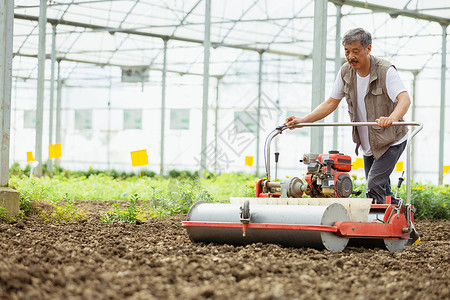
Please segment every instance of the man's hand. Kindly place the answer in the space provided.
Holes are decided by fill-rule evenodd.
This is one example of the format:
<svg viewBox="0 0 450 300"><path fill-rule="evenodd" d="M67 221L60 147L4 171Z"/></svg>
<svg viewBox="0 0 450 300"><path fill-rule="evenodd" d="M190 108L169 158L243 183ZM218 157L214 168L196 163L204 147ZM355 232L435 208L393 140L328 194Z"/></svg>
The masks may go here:
<svg viewBox="0 0 450 300"><path fill-rule="evenodd" d="M296 125L302 122L302 119L294 116L289 116L288 118L287 116L285 123L282 125L286 125L287 127L291 127ZM295 128L291 128L289 129L293 129Z"/></svg>
<svg viewBox="0 0 450 300"><path fill-rule="evenodd" d="M387 128L391 126L394 121L391 117L381 117L375 120L375 123L376 121L378 125L383 128Z"/></svg>
<svg viewBox="0 0 450 300"><path fill-rule="evenodd" d="M406 113L410 105L411 101L407 92L405 91L397 95L397 98L398 102L394 110L390 115L389 117L381 117L375 120L380 127L385 128L392 126L392 122L396 122L400 120Z"/></svg>
<svg viewBox="0 0 450 300"><path fill-rule="evenodd" d="M397 95L397 101L398 99L397 105L394 110L389 117L380 117L374 121L378 123L378 126L385 128L392 126L392 122L397 122L405 115L408 110L410 103L411 105L411 100L409 97L408 92L404 91Z"/></svg>
<svg viewBox="0 0 450 300"><path fill-rule="evenodd" d="M329 99L323 102L312 111L312 112L301 118L293 116L288 117L283 125L289 127L297 125L295 128L301 128L296 124L305 123L313 123L326 117L337 108L341 99L335 99L330 97ZM293 127L289 129L294 129Z"/></svg>

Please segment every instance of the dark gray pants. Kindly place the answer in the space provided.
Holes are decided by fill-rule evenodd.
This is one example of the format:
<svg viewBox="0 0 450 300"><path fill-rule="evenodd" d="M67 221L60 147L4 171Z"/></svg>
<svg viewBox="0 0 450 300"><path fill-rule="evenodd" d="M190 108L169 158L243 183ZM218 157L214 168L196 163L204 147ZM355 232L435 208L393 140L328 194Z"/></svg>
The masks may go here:
<svg viewBox="0 0 450 300"><path fill-rule="evenodd" d="M363 156L365 173L367 181L366 196L373 199L374 203L381 204L385 203L386 196L394 196L391 190L390 180L390 176L397 162L405 148L407 143L406 141L398 145L392 146L380 157L376 159L372 156Z"/></svg>

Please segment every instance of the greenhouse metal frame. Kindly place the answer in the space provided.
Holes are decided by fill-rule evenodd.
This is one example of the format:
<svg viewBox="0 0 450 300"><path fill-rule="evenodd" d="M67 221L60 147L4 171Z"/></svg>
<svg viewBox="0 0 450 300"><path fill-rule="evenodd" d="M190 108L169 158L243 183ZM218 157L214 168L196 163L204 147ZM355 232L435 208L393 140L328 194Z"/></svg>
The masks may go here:
<svg viewBox="0 0 450 300"><path fill-rule="evenodd" d="M283 120L288 112L305 113L324 100L343 61L340 38L347 29L361 26L373 34L374 54L391 60L399 70L413 100L408 119L424 122L425 133L413 147L413 172L420 180L433 179L441 185L444 181L444 165L450 163L444 154L449 145L450 125L445 123L447 101L447 32L450 21L450 6L444 1L403 0L394 2L382 0L362 1L294 1L248 0L244 1L178 0L67 0L51 1L1 0L0 31L0 92L2 109L0 127L2 135L0 185L7 186L9 165L17 161L25 164L26 150L34 152L35 160L40 161L35 174L41 175L44 161L52 168L52 159L46 160L44 144L62 143L63 149L74 149L73 158L61 157L60 165L84 169L102 159L100 155L84 160L83 142L88 141L107 157L98 168L121 168L129 158L123 159L131 148L156 148L152 168L163 174L173 167L204 171L241 171L261 173L263 165L262 144L267 131ZM277 147L287 152L288 161L279 165L288 171L299 150L286 150L291 144L308 143L309 151L321 153L327 148L347 148L348 134L337 128L326 130L315 128L308 132L301 132ZM116 123L120 111L142 122L126 137ZM154 96L156 90L159 105L132 99L125 101L115 100L128 94L144 98ZM103 107L98 106L96 112L86 112L90 104L97 105L95 93L107 98ZM341 104L339 110L331 117L336 123L345 119L345 106ZM238 163L247 154L255 157L255 166L248 167ZM74 119L67 120L68 111L76 113ZM146 143L131 141L131 137L150 141ZM139 119L139 110L142 103L147 103ZM169 108L171 116L169 129L166 120ZM242 128L236 132L236 122L243 123ZM129 148L119 149L122 144L133 144ZM201 119L199 126L188 124ZM217 166L221 160L226 162L222 168ZM147 131L140 131L147 121ZM433 139L438 130L438 141Z"/></svg>

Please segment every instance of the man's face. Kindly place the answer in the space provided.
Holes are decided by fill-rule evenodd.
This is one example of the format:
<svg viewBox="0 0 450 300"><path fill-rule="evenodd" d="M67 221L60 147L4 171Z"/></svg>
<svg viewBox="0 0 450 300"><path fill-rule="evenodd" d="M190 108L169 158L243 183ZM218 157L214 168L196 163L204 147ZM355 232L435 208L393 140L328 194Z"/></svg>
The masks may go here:
<svg viewBox="0 0 450 300"><path fill-rule="evenodd" d="M370 56L369 56L371 49L371 45L369 44L365 50L360 41L354 41L353 43L347 44L344 45L345 53L346 58L348 62L353 69L358 70L367 66L367 65L370 66Z"/></svg>

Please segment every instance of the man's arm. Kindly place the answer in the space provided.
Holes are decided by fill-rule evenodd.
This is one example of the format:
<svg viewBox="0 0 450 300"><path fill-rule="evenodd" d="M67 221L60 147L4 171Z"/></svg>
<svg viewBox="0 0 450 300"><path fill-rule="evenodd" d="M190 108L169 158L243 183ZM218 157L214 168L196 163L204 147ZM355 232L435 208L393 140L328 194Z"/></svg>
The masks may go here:
<svg viewBox="0 0 450 300"><path fill-rule="evenodd" d="M340 102L340 99L335 99L330 97L325 101L318 106L310 113L302 118L300 118L293 116L288 117L283 125L289 126L293 126L300 123L312 123L316 121L320 120L324 118L334 111L338 106Z"/></svg>
<svg viewBox="0 0 450 300"><path fill-rule="evenodd" d="M398 121L405 115L408 110L411 103L410 97L406 91L404 91L397 95L397 101L398 99L397 105L393 112L392 112L390 116L386 117L381 117L375 120L378 124L381 127L386 128L391 126L393 122L397 122Z"/></svg>

